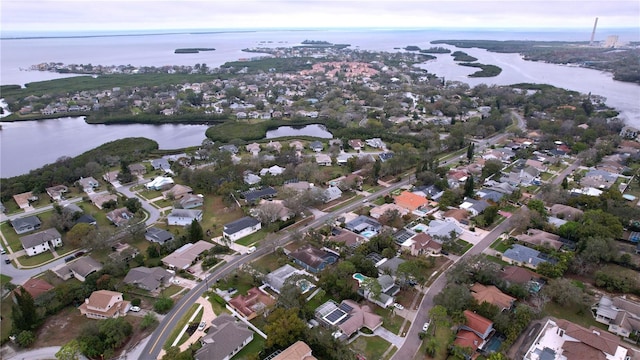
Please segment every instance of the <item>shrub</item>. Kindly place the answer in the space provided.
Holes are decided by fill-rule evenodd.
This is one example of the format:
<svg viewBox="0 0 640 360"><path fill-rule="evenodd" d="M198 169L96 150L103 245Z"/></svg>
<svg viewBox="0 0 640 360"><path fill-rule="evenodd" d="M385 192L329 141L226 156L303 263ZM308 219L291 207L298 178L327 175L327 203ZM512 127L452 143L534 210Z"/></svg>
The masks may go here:
<svg viewBox="0 0 640 360"><path fill-rule="evenodd" d="M158 299L154 304L154 310L159 313L164 314L166 313L172 308L173 304L173 300L169 298L165 297Z"/></svg>
<svg viewBox="0 0 640 360"><path fill-rule="evenodd" d="M18 345L22 347L29 347L34 343L36 339L34 333L30 331L24 330L19 333L16 340L17 340Z"/></svg>
<svg viewBox="0 0 640 360"><path fill-rule="evenodd" d="M131 302L132 306L140 306L141 302L141 299L139 298L133 298Z"/></svg>
<svg viewBox="0 0 640 360"><path fill-rule="evenodd" d="M140 324L140 325L141 330L143 330L156 325L158 321L154 314L150 313L147 313L143 318Z"/></svg>

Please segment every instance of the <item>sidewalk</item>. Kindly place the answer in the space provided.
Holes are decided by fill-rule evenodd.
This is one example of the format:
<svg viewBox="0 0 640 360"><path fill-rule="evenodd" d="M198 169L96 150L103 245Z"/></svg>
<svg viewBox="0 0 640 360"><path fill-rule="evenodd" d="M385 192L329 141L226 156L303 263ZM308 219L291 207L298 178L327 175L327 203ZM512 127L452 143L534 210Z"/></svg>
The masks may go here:
<svg viewBox="0 0 640 360"><path fill-rule="evenodd" d="M203 313L202 315L201 322L206 322L205 330L210 326L212 321L216 318L216 314L214 313L210 302L206 299L200 296L195 303L201 305ZM206 334L205 331L196 330L183 344L179 345L180 352L184 351ZM184 334L188 325L188 324L184 326L181 332L176 339L177 342ZM162 358L166 352L163 348L160 353L158 358ZM196 312L194 316L198 313Z"/></svg>

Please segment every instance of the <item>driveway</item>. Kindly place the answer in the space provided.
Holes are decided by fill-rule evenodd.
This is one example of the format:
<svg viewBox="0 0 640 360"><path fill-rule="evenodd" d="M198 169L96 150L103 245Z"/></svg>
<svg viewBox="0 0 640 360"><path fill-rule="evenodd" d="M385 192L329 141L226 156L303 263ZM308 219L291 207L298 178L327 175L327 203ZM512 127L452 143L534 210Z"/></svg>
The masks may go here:
<svg viewBox="0 0 640 360"><path fill-rule="evenodd" d="M403 344L405 339L404 337L401 337L380 326L379 328L374 331L374 335L376 335L384 339L398 348L402 347Z"/></svg>

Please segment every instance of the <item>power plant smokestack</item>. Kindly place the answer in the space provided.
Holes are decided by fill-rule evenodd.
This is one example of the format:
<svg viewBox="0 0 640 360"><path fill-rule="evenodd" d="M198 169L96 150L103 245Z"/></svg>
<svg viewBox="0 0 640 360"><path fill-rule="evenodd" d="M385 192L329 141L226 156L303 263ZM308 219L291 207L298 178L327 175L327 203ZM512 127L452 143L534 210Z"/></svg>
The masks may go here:
<svg viewBox="0 0 640 360"><path fill-rule="evenodd" d="M592 46L593 46L594 42L595 34L598 22L598 18L596 17L591 36L589 45Z"/></svg>

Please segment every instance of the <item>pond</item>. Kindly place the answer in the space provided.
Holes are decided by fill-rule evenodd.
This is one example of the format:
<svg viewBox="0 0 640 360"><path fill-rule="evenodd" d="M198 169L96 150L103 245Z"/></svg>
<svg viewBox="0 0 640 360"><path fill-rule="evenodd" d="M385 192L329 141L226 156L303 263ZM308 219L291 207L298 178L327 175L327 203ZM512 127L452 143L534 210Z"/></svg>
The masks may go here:
<svg viewBox="0 0 640 360"><path fill-rule="evenodd" d="M267 131L266 135L266 139L272 139L281 137L298 136L308 136L312 137L330 139L334 136L328 131L324 125L316 124L310 124L312 125L300 126L281 126L274 130Z"/></svg>

